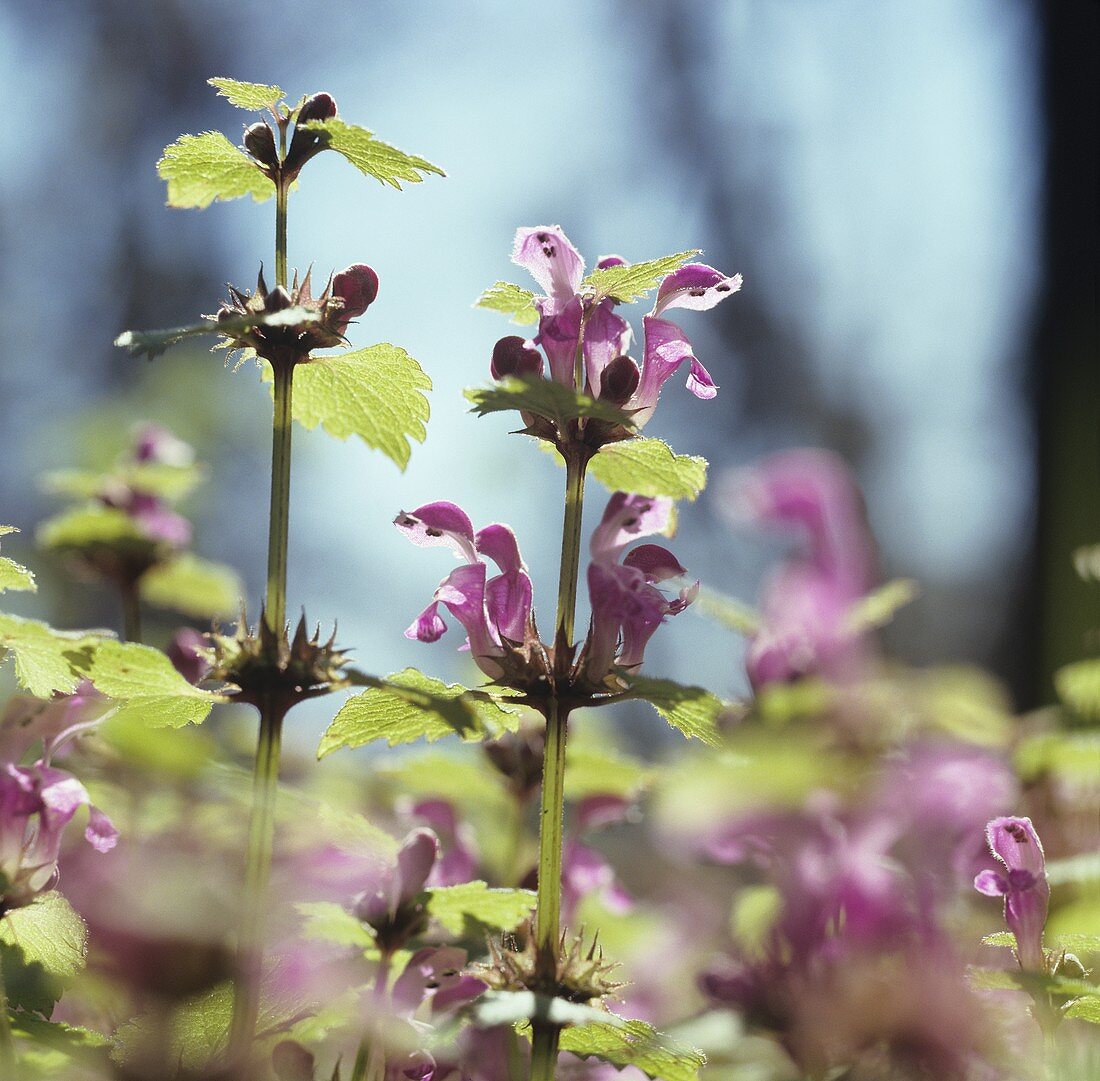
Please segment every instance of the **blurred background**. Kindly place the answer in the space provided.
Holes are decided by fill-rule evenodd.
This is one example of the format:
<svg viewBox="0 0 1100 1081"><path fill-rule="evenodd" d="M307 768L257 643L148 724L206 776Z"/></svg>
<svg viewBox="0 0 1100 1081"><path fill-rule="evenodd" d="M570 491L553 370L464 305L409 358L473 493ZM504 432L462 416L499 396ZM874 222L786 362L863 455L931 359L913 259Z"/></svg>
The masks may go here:
<svg viewBox="0 0 1100 1081"><path fill-rule="evenodd" d="M346 118L442 165L450 175L397 193L362 177L335 154L312 163L290 207L290 263L319 275L361 260L381 275L380 300L350 333L355 347L388 340L408 348L435 381L428 438L403 475L379 454L314 433L295 434L289 609L338 626L361 666L381 674L412 664L443 678L470 675L455 632L431 648L401 636L451 565L443 553L414 550L389 524L398 510L445 497L463 505L477 525L501 519L517 529L547 627L555 593L563 475L503 418L473 419L460 390L487 379L491 347L510 325L470 304L495 279L527 281L508 261L515 226L559 222L590 262L611 252L636 261L697 246L718 269L745 274L741 295L684 325L722 390L713 402L698 401L672 382L647 433L711 461L711 485L697 503L682 507L676 554L706 585L751 603L777 550L728 524L722 478L766 452L793 445L829 445L851 461L865 489L886 577L916 577L922 596L890 628L892 650L917 665L952 660L984 664L1005 680L1021 709L1046 702L1053 669L1085 654L1091 592L1075 587L1071 550L1100 538L1100 389L1096 313L1097 4L1088 0L731 0L713 5L566 0L555 4L313 3L10 0L0 5L0 89L8 103L0 168L0 351L0 518L25 530L4 551L39 571L42 590L17 608L68 627L118 622L110 597L69 580L32 550L34 525L58 505L35 485L42 470L110 461L138 420L157 419L197 445L210 479L189 505L200 553L238 567L258 608L266 549L270 404L254 370L226 371L219 356L181 348L148 365L110 345L122 328L176 325L215 310L228 282L249 288L273 252L273 205L238 201L198 212L167 210L154 162L179 133L221 129L237 142L244 118L204 84L211 74L279 84L293 103L304 92L330 90ZM649 670L732 694L745 689L739 638L690 615L654 639ZM311 745L330 706L291 726ZM642 713L639 732L657 739L665 725ZM602 510L603 492L593 484L588 509L593 524Z"/></svg>

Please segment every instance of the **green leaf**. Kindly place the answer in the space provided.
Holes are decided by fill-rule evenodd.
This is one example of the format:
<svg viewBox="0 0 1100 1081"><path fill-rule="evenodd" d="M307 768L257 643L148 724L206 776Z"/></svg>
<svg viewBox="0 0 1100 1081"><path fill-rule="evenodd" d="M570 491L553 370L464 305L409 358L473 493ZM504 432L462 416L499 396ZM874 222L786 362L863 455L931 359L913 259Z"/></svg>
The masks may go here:
<svg viewBox="0 0 1100 1081"><path fill-rule="evenodd" d="M1046 949L1051 950L1064 950L1079 956L1089 954L1100 953L1100 935L1077 933L1064 933L1046 937ZM982 944L988 946L1011 948L1016 948L1016 939L1011 931L1001 931L983 937Z"/></svg>
<svg viewBox="0 0 1100 1081"><path fill-rule="evenodd" d="M419 183L429 174L446 175L442 169L423 158L409 154L376 139L370 131L358 126L348 124L337 118L311 121L301 125L302 129L316 132L327 148L336 151L362 172L399 190L402 182Z"/></svg>
<svg viewBox="0 0 1100 1081"><path fill-rule="evenodd" d="M1022 990L1033 994L1040 993L1066 997L1097 994L1100 989L1084 980L1057 975L1013 969L994 968L970 965L967 969L967 978L973 987L982 990Z"/></svg>
<svg viewBox="0 0 1100 1081"><path fill-rule="evenodd" d="M740 601L708 588L702 588L699 593L693 606L700 614L716 621L734 632L748 636L756 635L761 630L761 616L756 610Z"/></svg>
<svg viewBox="0 0 1100 1081"><path fill-rule="evenodd" d="M48 1018L56 1001L61 997L64 983L84 967L87 935L85 923L61 894L51 890L26 907L13 910L0 920L0 962L10 1005Z"/></svg>
<svg viewBox="0 0 1100 1081"><path fill-rule="evenodd" d="M1087 995L1073 1000L1068 1004L1063 1012L1062 1017L1070 1019L1080 1019L1095 1024L1100 1024L1100 995Z"/></svg>
<svg viewBox="0 0 1100 1081"><path fill-rule="evenodd" d="M113 341L116 346L127 349L132 356L145 356L150 360L164 353L167 349L185 338L210 334L227 337L239 335L257 327L295 327L316 321L316 313L302 306L292 306L275 312L258 312L224 320L206 319L198 323L180 327L143 331L126 330Z"/></svg>
<svg viewBox="0 0 1100 1081"><path fill-rule="evenodd" d="M303 918L302 932L304 937L347 947L354 947L364 950L373 950L376 946L375 938L370 929L342 906L334 902L310 902L296 904L296 910Z"/></svg>
<svg viewBox="0 0 1100 1081"><path fill-rule="evenodd" d="M48 472L42 479L42 487L50 493L84 500L92 499L121 485L171 501L181 499L195 489L204 478L204 470L195 464L182 466L157 463L128 463L112 471L106 472L70 469Z"/></svg>
<svg viewBox="0 0 1100 1081"><path fill-rule="evenodd" d="M478 880L445 887L436 887L428 890L427 911L451 934L459 935L467 931L469 922L494 929L509 931L514 929L530 915L536 903L536 896L531 890L517 889L491 888L483 881Z"/></svg>
<svg viewBox="0 0 1100 1081"><path fill-rule="evenodd" d="M1090 720L1100 719L1100 658L1093 658L1072 663L1061 668L1055 673L1054 680L1056 690L1060 700L1083 718Z"/></svg>
<svg viewBox="0 0 1100 1081"><path fill-rule="evenodd" d="M593 270L583 282L582 288L586 287L594 292L596 301L609 298L624 302L633 302L659 286L662 279L699 254L701 250L691 250L648 261Z"/></svg>
<svg viewBox="0 0 1100 1081"><path fill-rule="evenodd" d="M447 685L412 668L407 668L348 700L341 709L322 738L318 751L319 759L341 748L355 748L383 738L392 746L424 740L431 742L454 733L468 739L515 729L520 721L517 709L483 695L476 695L460 685Z"/></svg>
<svg viewBox="0 0 1100 1081"><path fill-rule="evenodd" d="M994 947L1012 948L1016 948L1016 940L1014 934L1008 931L1000 931L984 936L981 941L982 945Z"/></svg>
<svg viewBox="0 0 1100 1081"><path fill-rule="evenodd" d="M534 303L534 294L528 290L508 282L499 281L484 291L476 301L474 306L502 313L510 316L513 323L520 325L530 325L538 322L539 314Z"/></svg>
<svg viewBox="0 0 1100 1081"><path fill-rule="evenodd" d="M567 747L567 761L565 779L565 793L570 800L579 800L591 795L609 794L628 799L635 799L656 780L657 772L639 760L594 746L576 746L572 740Z"/></svg>
<svg viewBox="0 0 1100 1081"><path fill-rule="evenodd" d="M713 747L720 742L717 721L724 715L738 708L700 687L683 685L668 680L629 676L627 697L647 700L663 718L686 737L698 739Z"/></svg>
<svg viewBox="0 0 1100 1081"><path fill-rule="evenodd" d="M1100 883L1100 854L1087 852L1071 857L1048 861L1047 866L1047 877L1052 886L1071 884L1079 885Z"/></svg>
<svg viewBox="0 0 1100 1081"><path fill-rule="evenodd" d="M122 510L100 506L76 507L63 512L41 523L36 534L36 540L43 547L54 550L67 549L80 549L101 545L113 546L128 542L146 543L147 539L141 532L134 520Z"/></svg>
<svg viewBox="0 0 1100 1081"><path fill-rule="evenodd" d="M846 624L851 633L860 633L866 630L882 626L889 623L898 610L912 602L919 592L916 582L910 579L897 579L883 585L858 601L848 612L846 618Z"/></svg>
<svg viewBox="0 0 1100 1081"><path fill-rule="evenodd" d="M69 693L75 689L79 678L73 669L74 653L87 638L83 635L74 635L56 631L44 623L0 613L0 654L10 653L14 661L15 675L19 685L36 697L47 698L56 692Z"/></svg>
<svg viewBox="0 0 1100 1081"><path fill-rule="evenodd" d="M666 497L674 499L694 501L706 485L707 461L701 457L676 454L664 441L654 438L628 440L604 445L589 465L589 473L610 491L622 491L648 497Z"/></svg>
<svg viewBox="0 0 1100 1081"><path fill-rule="evenodd" d="M37 588L33 574L26 568L12 560L5 557L0 557L0 592L7 590L36 592ZM0 536L18 532L15 527L0 525Z"/></svg>
<svg viewBox="0 0 1100 1081"><path fill-rule="evenodd" d="M223 77L207 79L208 84L216 88L219 95L227 99L233 106L250 111L259 112L274 108L285 96L280 87L241 81Z"/></svg>
<svg viewBox="0 0 1100 1081"><path fill-rule="evenodd" d="M585 417L633 428L635 424L621 409L607 402L595 399L574 389L548 379L522 379L510 376L488 387L469 388L463 393L474 406L472 411L481 416L496 412L516 410L532 413L552 421L561 428L570 420Z"/></svg>
<svg viewBox="0 0 1100 1081"><path fill-rule="evenodd" d="M203 722L220 697L190 684L172 665L167 656L155 649L139 644L108 641L98 647L93 656L88 677L100 692L122 704L115 718L133 722L140 719L152 727L179 727Z"/></svg>
<svg viewBox="0 0 1100 1081"><path fill-rule="evenodd" d="M707 1060L700 1051L666 1037L643 1021L617 1019L612 1022L596 1022L563 1030L560 1039L560 1049L583 1058L594 1057L620 1068L634 1066L655 1081L694 1081Z"/></svg>
<svg viewBox="0 0 1100 1081"><path fill-rule="evenodd" d="M431 390L432 382L416 361L404 349L384 343L353 352L315 358L295 369L292 405L294 419L307 428L313 429L320 425L331 435L343 440L355 434L370 447L381 451L404 471L411 454L410 439L423 443L430 406L422 391Z"/></svg>
<svg viewBox="0 0 1100 1081"><path fill-rule="evenodd" d="M196 135L184 135L167 147L157 165L158 174L167 184L167 205L178 208L205 208L215 200L226 201L250 195L255 202L264 202L275 194L274 184L244 152L231 144L223 134L211 131Z"/></svg>
<svg viewBox="0 0 1100 1081"><path fill-rule="evenodd" d="M34 1047L22 1051L21 1065L37 1067L38 1072L32 1075L47 1078L68 1078L70 1064L75 1061L96 1069L92 1076L109 1076L109 1062L105 1052L109 1046L109 1038L89 1029L48 1020L32 1013L16 1011L11 1018L13 1034L33 1042Z"/></svg>
<svg viewBox="0 0 1100 1081"><path fill-rule="evenodd" d="M232 569L221 564L207 561L191 554L184 554L170 562L154 567L140 579L141 598L149 604L170 609L198 618L226 618L238 612L243 589L239 578Z"/></svg>

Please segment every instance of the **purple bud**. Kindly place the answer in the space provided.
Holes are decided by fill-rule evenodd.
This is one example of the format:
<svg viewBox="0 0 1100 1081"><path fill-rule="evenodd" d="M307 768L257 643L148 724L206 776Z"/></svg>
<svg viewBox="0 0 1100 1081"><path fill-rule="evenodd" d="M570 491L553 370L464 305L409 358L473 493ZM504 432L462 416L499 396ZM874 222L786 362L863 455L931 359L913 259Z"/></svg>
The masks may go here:
<svg viewBox="0 0 1100 1081"><path fill-rule="evenodd" d="M302 125L312 121L324 121L337 116L337 105L330 95L322 92L313 95L304 102L297 116L295 130L290 146L283 164L284 175L292 180L308 160L325 148L320 135L316 132L305 129Z"/></svg>
<svg viewBox="0 0 1100 1081"><path fill-rule="evenodd" d="M261 121L246 128L244 133L243 144L247 152L257 161L264 166L272 168L278 165L278 157L274 133L266 122Z"/></svg>
<svg viewBox="0 0 1100 1081"><path fill-rule="evenodd" d="M173 636L166 650L167 655L178 672L191 684L197 684L204 678L210 668L210 663L206 656L206 640L204 635L189 627L185 627L178 630Z"/></svg>
<svg viewBox="0 0 1100 1081"><path fill-rule="evenodd" d="M293 301L289 293L285 287L278 285L268 293L264 299L264 308L265 312L270 313L281 311L286 309L292 306Z"/></svg>
<svg viewBox="0 0 1100 1081"><path fill-rule="evenodd" d="M439 855L439 841L434 832L426 828L420 828L411 832L404 840L397 854L398 874L398 904L404 904L413 899L423 888Z"/></svg>
<svg viewBox="0 0 1100 1081"><path fill-rule="evenodd" d="M517 335L502 337L494 346L491 363L491 377L498 380L507 376L532 377L538 378L542 376L543 368L543 358L537 349L528 341Z"/></svg>
<svg viewBox="0 0 1100 1081"><path fill-rule="evenodd" d="M372 268L364 264L354 264L334 276L331 289L332 296L340 298L344 303L338 320L345 327L349 321L363 314L377 297L379 286L378 276Z"/></svg>
<svg viewBox="0 0 1100 1081"><path fill-rule="evenodd" d="M319 92L306 99L299 111L296 123L300 124L309 121L329 119L337 115L337 104L330 94L323 92Z"/></svg>
<svg viewBox="0 0 1100 1081"><path fill-rule="evenodd" d="M599 398L621 405L625 404L633 395L639 384L640 372L635 362L629 356L621 355L610 362L602 372Z"/></svg>
<svg viewBox="0 0 1100 1081"><path fill-rule="evenodd" d="M279 1081L313 1081L315 1063L314 1056L303 1046L293 1041L285 1040L276 1045L272 1052L272 1065Z"/></svg>

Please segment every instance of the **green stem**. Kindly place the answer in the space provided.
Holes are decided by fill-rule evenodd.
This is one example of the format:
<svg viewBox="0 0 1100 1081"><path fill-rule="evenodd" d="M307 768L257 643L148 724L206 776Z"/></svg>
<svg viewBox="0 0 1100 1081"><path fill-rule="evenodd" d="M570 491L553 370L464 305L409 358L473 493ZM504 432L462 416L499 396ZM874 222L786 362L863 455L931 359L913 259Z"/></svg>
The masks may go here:
<svg viewBox="0 0 1100 1081"><path fill-rule="evenodd" d="M540 809L536 923L537 972L544 985L552 987L556 980L560 933L560 910L566 750L569 711L556 694L548 702ZM580 557L584 483L589 455L583 447L566 447L566 491L555 644L555 682L565 679L571 665ZM536 1018L533 1022L531 1081L552 1081L558 1053L559 1029Z"/></svg>
<svg viewBox="0 0 1100 1081"><path fill-rule="evenodd" d="M535 1022L533 1031L530 1081L554 1081L556 1069L560 1031L556 1026L545 1026Z"/></svg>
<svg viewBox="0 0 1100 1081"><path fill-rule="evenodd" d="M230 1038L230 1061L244 1070L257 1024L262 966L263 914L273 852L282 727L285 711L279 704L269 701L261 712L260 729L254 770L252 812L250 822L244 890L243 919L238 946L238 969Z"/></svg>
<svg viewBox="0 0 1100 1081"><path fill-rule="evenodd" d="M141 609L140 590L138 582L124 584L121 591L123 611L123 637L126 642L140 643L142 635L141 622Z"/></svg>
<svg viewBox="0 0 1100 1081"><path fill-rule="evenodd" d="M285 288L288 280L287 269L287 215L289 191L288 185L281 179L276 182L276 251L275 266L276 284Z"/></svg>
<svg viewBox="0 0 1100 1081"><path fill-rule="evenodd" d="M3 976L2 966L0 966L0 1077L9 1078L16 1078L16 1061L14 1041L10 1023L9 1006Z"/></svg>
<svg viewBox="0 0 1100 1081"><path fill-rule="evenodd" d="M281 634L286 620L286 594L289 522L292 427L292 395L293 363L274 365L274 401L270 511L266 611L267 624L277 635Z"/></svg>

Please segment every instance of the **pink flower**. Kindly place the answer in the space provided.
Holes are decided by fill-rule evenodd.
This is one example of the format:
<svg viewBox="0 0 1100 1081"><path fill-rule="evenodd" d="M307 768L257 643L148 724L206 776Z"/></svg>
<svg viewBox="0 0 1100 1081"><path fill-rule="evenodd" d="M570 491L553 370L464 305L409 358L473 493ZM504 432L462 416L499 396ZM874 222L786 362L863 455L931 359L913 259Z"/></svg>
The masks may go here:
<svg viewBox="0 0 1100 1081"><path fill-rule="evenodd" d="M1042 941L1048 911L1050 891L1046 873L1044 852L1040 839L1029 817L1009 817L991 819L986 828L986 835L991 853L1004 868L1004 872L991 869L983 870L974 879L974 887L985 896L1004 896L1004 921L1016 938L1018 959L1022 968L1037 971L1047 971Z"/></svg>

